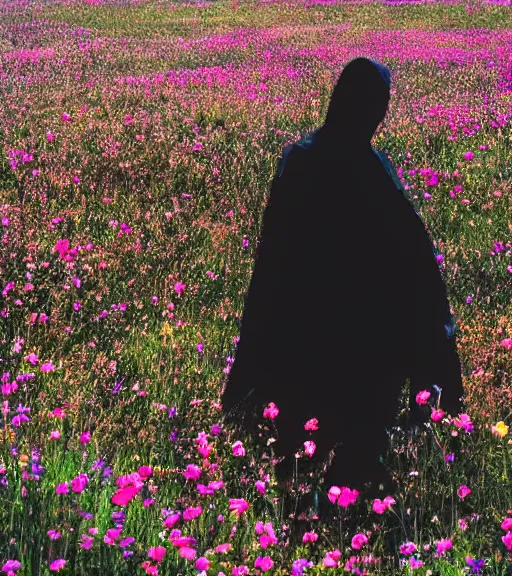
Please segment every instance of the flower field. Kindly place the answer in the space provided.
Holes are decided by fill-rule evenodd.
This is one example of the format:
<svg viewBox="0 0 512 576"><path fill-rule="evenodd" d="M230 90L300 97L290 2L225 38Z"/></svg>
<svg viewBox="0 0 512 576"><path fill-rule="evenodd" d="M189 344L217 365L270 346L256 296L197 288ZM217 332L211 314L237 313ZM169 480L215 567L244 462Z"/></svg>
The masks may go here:
<svg viewBox="0 0 512 576"><path fill-rule="evenodd" d="M188 3L159 0L1 0L0 17L0 573L12 576L61 574L86 576L185 575L417 574L422 576L512 575L512 221L512 9L508 2L371 2L252 0ZM360 55L385 63L393 73L390 108L372 144L387 153L407 194L431 232L458 328L458 345L463 371L467 413L449 415L430 404L427 390L417 396L428 423L412 431L398 425L390 431L389 466L399 489L381 500L366 501L353 487L322 486L331 507L318 515L289 516L288 512L321 483L315 456L315 433L322 421L304 422L311 439L297 449L297 479L290 493L275 484L273 462L279 406L269 405L263 416L259 443L223 423L220 394L235 355L240 319L270 184L283 148L322 125L332 88L345 64ZM311 286L310 313L323 290L304 269L301 277ZM368 343L369 359L381 336L375 333Z"/></svg>

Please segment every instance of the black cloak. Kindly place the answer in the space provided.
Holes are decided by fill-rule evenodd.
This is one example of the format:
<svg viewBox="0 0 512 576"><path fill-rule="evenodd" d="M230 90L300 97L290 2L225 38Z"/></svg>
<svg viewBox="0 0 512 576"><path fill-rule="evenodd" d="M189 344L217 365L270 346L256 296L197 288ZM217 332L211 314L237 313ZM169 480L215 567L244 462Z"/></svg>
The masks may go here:
<svg viewBox="0 0 512 576"><path fill-rule="evenodd" d="M255 413L261 416L263 407L274 401L281 411L275 422L280 436L275 449L285 458L284 477L291 475L293 454L309 437L303 425L310 418L318 418L320 428L313 438L317 444L317 458L322 458L339 442L329 481L356 488L366 481L380 481L383 475L378 459L385 449L387 426L392 426L402 385L408 377L411 385L411 407L417 392L436 385L442 388L441 407L455 415L461 407L462 378L455 340L455 330L444 284L429 235L414 208L387 170L382 156L371 147L370 138L385 115L389 99L390 70L370 60L356 59L346 66L334 90L325 124L312 135L284 149L264 214L261 236L242 318L240 338L222 398L223 408L229 420L253 430Z"/></svg>

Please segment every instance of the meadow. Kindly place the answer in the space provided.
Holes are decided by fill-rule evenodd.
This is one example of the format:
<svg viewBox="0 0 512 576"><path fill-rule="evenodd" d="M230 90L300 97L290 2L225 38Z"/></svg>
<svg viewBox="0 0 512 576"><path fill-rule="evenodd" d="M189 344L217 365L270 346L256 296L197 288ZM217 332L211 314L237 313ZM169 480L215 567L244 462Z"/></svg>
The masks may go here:
<svg viewBox="0 0 512 576"><path fill-rule="evenodd" d="M512 9L507 2L430 3L251 0L187 3L164 0L2 0L0 6L0 368L2 412L0 418L0 572L9 576L70 575L184 575L416 574L421 576L512 575L512 255ZM420 396L428 423L414 432L398 425L391 431L387 461L399 488L384 500L365 501L350 487L326 487L333 508L324 516L297 520L283 515L285 497L296 502L321 482L313 445L298 447L298 480L289 495L276 484L273 469L276 407L266 410L258 443L224 424L219 396L235 355L240 320L269 188L283 148L322 125L332 88L345 64L360 55L385 63L393 72L390 109L372 144L387 153L407 194L428 228L435 245L458 328L459 347L468 413L449 415L434 409ZM313 287L308 307L313 312L322 289ZM376 333L369 344L368 357L381 336ZM308 423L313 444L317 423Z"/></svg>

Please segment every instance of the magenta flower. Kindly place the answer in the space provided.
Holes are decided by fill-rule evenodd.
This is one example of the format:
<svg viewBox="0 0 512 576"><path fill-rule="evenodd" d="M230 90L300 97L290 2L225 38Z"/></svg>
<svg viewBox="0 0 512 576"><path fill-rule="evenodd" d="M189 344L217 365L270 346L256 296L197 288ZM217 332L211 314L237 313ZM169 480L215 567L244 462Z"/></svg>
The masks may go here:
<svg viewBox="0 0 512 576"><path fill-rule="evenodd" d="M192 520L198 517L202 514L202 509L201 505L196 507L189 507L184 510L183 515L184 520Z"/></svg>
<svg viewBox="0 0 512 576"><path fill-rule="evenodd" d="M500 345L510 350L512 350L512 338L506 338L508 339L503 339L500 343Z"/></svg>
<svg viewBox="0 0 512 576"><path fill-rule="evenodd" d="M316 418L312 418L305 423L304 428L305 430L310 431L314 431L318 430L318 421Z"/></svg>
<svg viewBox="0 0 512 576"><path fill-rule="evenodd" d="M215 548L215 552L218 553L227 553L230 549L231 551L232 545L229 543L224 543L219 545Z"/></svg>
<svg viewBox="0 0 512 576"><path fill-rule="evenodd" d="M305 453L310 457L313 457L314 454L316 449L316 444L312 441L305 441L304 444Z"/></svg>
<svg viewBox="0 0 512 576"><path fill-rule="evenodd" d="M259 494L265 494L266 490L266 486L265 482L261 481L256 481L255 484L256 489L261 493Z"/></svg>
<svg viewBox="0 0 512 576"><path fill-rule="evenodd" d="M143 481L149 478L153 475L153 470L151 466L143 466L139 468L138 473Z"/></svg>
<svg viewBox="0 0 512 576"><path fill-rule="evenodd" d="M328 497L331 503L335 504L337 500L341 493L341 488L337 486L331 486L331 487L328 492Z"/></svg>
<svg viewBox="0 0 512 576"><path fill-rule="evenodd" d="M79 474L79 476L74 478L71 482L71 487L73 491L77 493L81 493L86 487L88 482L88 478L86 474Z"/></svg>
<svg viewBox="0 0 512 576"><path fill-rule="evenodd" d="M89 550L93 547L94 539L90 536L83 534L81 537L82 542L80 542L79 546L85 550Z"/></svg>
<svg viewBox="0 0 512 576"><path fill-rule="evenodd" d="M430 391L424 390L419 392L416 396L416 401L418 405L425 405L431 395Z"/></svg>
<svg viewBox="0 0 512 576"><path fill-rule="evenodd" d="M512 530L512 518L505 518L501 525L501 528L506 531Z"/></svg>
<svg viewBox="0 0 512 576"><path fill-rule="evenodd" d="M391 506L395 504L396 504L396 502L392 497L388 496L384 500L376 499L374 500L373 505L373 510L378 514L382 514Z"/></svg>
<svg viewBox="0 0 512 576"><path fill-rule="evenodd" d="M248 510L249 506L248 502L244 499L231 499L229 500L230 506L230 510L233 512L239 517L246 511Z"/></svg>
<svg viewBox="0 0 512 576"><path fill-rule="evenodd" d="M410 567L413 569L421 568L423 565L424 564L423 561L419 560L418 560L412 556L409 561Z"/></svg>
<svg viewBox="0 0 512 576"><path fill-rule="evenodd" d="M338 562L341 557L341 552L338 550L333 550L335 551L327 552L324 558L323 563L325 567L338 567Z"/></svg>
<svg viewBox="0 0 512 576"><path fill-rule="evenodd" d="M118 489L113 496L111 500L113 504L123 507L127 505L138 493L142 489L142 485L130 485Z"/></svg>
<svg viewBox="0 0 512 576"><path fill-rule="evenodd" d="M351 543L351 547L358 550L362 548L364 545L368 543L368 539L366 535L362 533L357 533L352 539Z"/></svg>
<svg viewBox="0 0 512 576"><path fill-rule="evenodd" d="M174 290L177 292L178 296L181 296L182 292L185 290L186 286L186 285L181 282L176 282L174 285Z"/></svg>
<svg viewBox="0 0 512 576"><path fill-rule="evenodd" d="M434 409L433 407L431 417L434 422L438 422L439 421L444 417L445 413L443 410L439 409Z"/></svg>
<svg viewBox="0 0 512 576"><path fill-rule="evenodd" d="M48 531L47 534L51 540L58 540L62 535L61 533L54 529L52 529Z"/></svg>
<svg viewBox="0 0 512 576"><path fill-rule="evenodd" d="M270 556L260 557L260 556L256 559L254 564L255 568L259 568L262 572L266 572L272 569L274 563L272 560Z"/></svg>
<svg viewBox="0 0 512 576"><path fill-rule="evenodd" d="M461 485L458 489L457 493L460 498L463 499L467 497L472 492L470 488L465 485Z"/></svg>
<svg viewBox="0 0 512 576"><path fill-rule="evenodd" d="M502 540L506 547L509 551L512 551L512 531L508 531L506 535L502 537Z"/></svg>
<svg viewBox="0 0 512 576"><path fill-rule="evenodd" d="M190 464L188 465L187 465L186 469L183 473L184 477L188 480L196 480L200 477L201 473L201 468L194 464Z"/></svg>
<svg viewBox="0 0 512 576"><path fill-rule="evenodd" d="M148 552L148 557L157 562L158 563L162 562L163 559L166 553L166 549L161 546L157 546L159 547L154 547L149 549Z"/></svg>
<svg viewBox="0 0 512 576"><path fill-rule="evenodd" d="M13 572L20 569L22 566L21 562L20 562L16 560L7 560L2 567L2 572Z"/></svg>
<svg viewBox="0 0 512 576"><path fill-rule="evenodd" d="M278 408L274 402L270 402L268 406L264 409L263 416L265 418L269 418L267 419L273 420L277 417L279 413L279 409Z"/></svg>
<svg viewBox="0 0 512 576"><path fill-rule="evenodd" d="M210 566L210 562L207 558L203 557L201 557L196 560L195 567L197 570L204 571L208 571L208 570Z"/></svg>
<svg viewBox="0 0 512 576"><path fill-rule="evenodd" d="M173 527L181 518L181 514L179 513L172 513L164 519L163 526L168 529L169 528Z"/></svg>
<svg viewBox="0 0 512 576"><path fill-rule="evenodd" d="M195 549L184 546L179 548L179 555L183 558L187 560L192 560L196 557L197 553Z"/></svg>
<svg viewBox="0 0 512 576"><path fill-rule="evenodd" d="M86 431L80 435L80 442L85 445L85 444L89 442L91 438L91 433L90 431Z"/></svg>
<svg viewBox="0 0 512 576"><path fill-rule="evenodd" d="M56 490L56 494L68 494L69 492L69 490L68 483L66 482L58 485L57 484Z"/></svg>
<svg viewBox="0 0 512 576"><path fill-rule="evenodd" d="M55 370L57 368L52 364L51 360L50 362L45 363L39 367L42 372L50 372Z"/></svg>
<svg viewBox="0 0 512 576"><path fill-rule="evenodd" d="M308 532L306 532L303 536L302 541L305 543L309 543L309 542L313 543L318 539L318 535L316 532L312 531Z"/></svg>
<svg viewBox="0 0 512 576"><path fill-rule="evenodd" d="M50 571L55 571L57 572L64 568L65 568L67 562L63 559L58 559L51 563L49 567Z"/></svg>
<svg viewBox="0 0 512 576"><path fill-rule="evenodd" d="M352 490L347 487L341 487L341 492L338 498L337 502L339 506L346 508L351 504L356 503L359 493L356 489Z"/></svg>
<svg viewBox="0 0 512 576"><path fill-rule="evenodd" d="M245 456L246 452L241 441L237 441L233 444L232 449L233 455L239 457Z"/></svg>
<svg viewBox="0 0 512 576"><path fill-rule="evenodd" d="M459 414L459 416L458 417L453 419L453 424L459 428L463 428L467 433L471 432L474 428L474 426L471 421L469 415L465 414Z"/></svg>
<svg viewBox="0 0 512 576"><path fill-rule="evenodd" d="M444 555L447 551L453 548L453 544L451 539L440 539L436 544L437 550L437 554L440 556Z"/></svg>
<svg viewBox="0 0 512 576"><path fill-rule="evenodd" d="M416 545L412 542L406 542L400 546L400 553L404 555L410 555L416 552L418 550L417 549Z"/></svg>
<svg viewBox="0 0 512 576"><path fill-rule="evenodd" d="M464 154L464 159L468 161L471 161L474 157L475 156L473 152L469 151Z"/></svg>

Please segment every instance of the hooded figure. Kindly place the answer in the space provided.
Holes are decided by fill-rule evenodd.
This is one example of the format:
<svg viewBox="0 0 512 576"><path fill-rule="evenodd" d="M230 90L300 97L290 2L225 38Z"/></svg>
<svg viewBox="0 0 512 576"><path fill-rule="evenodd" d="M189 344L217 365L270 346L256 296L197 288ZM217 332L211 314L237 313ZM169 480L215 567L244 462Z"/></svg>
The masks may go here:
<svg viewBox="0 0 512 576"><path fill-rule="evenodd" d="M275 421L279 436L275 446L278 456L286 456L276 471L283 482L292 477L294 454L310 436L303 428L307 419L318 418L319 429L312 438L318 446L314 458L323 459L335 447L335 457L325 482L360 489L365 482L386 484L388 477L379 457L386 451L386 428L393 425L402 386L409 377L412 409L417 391L441 387L440 407L454 415L460 410L463 391L454 327L446 292L430 237L386 158L371 147L371 138L387 112L390 95L390 72L386 67L365 58L356 58L345 67L334 90L324 125L309 137L284 149L266 208L256 258L242 318L239 345L221 400L228 420L254 431L255 419L271 401L281 410Z"/></svg>

